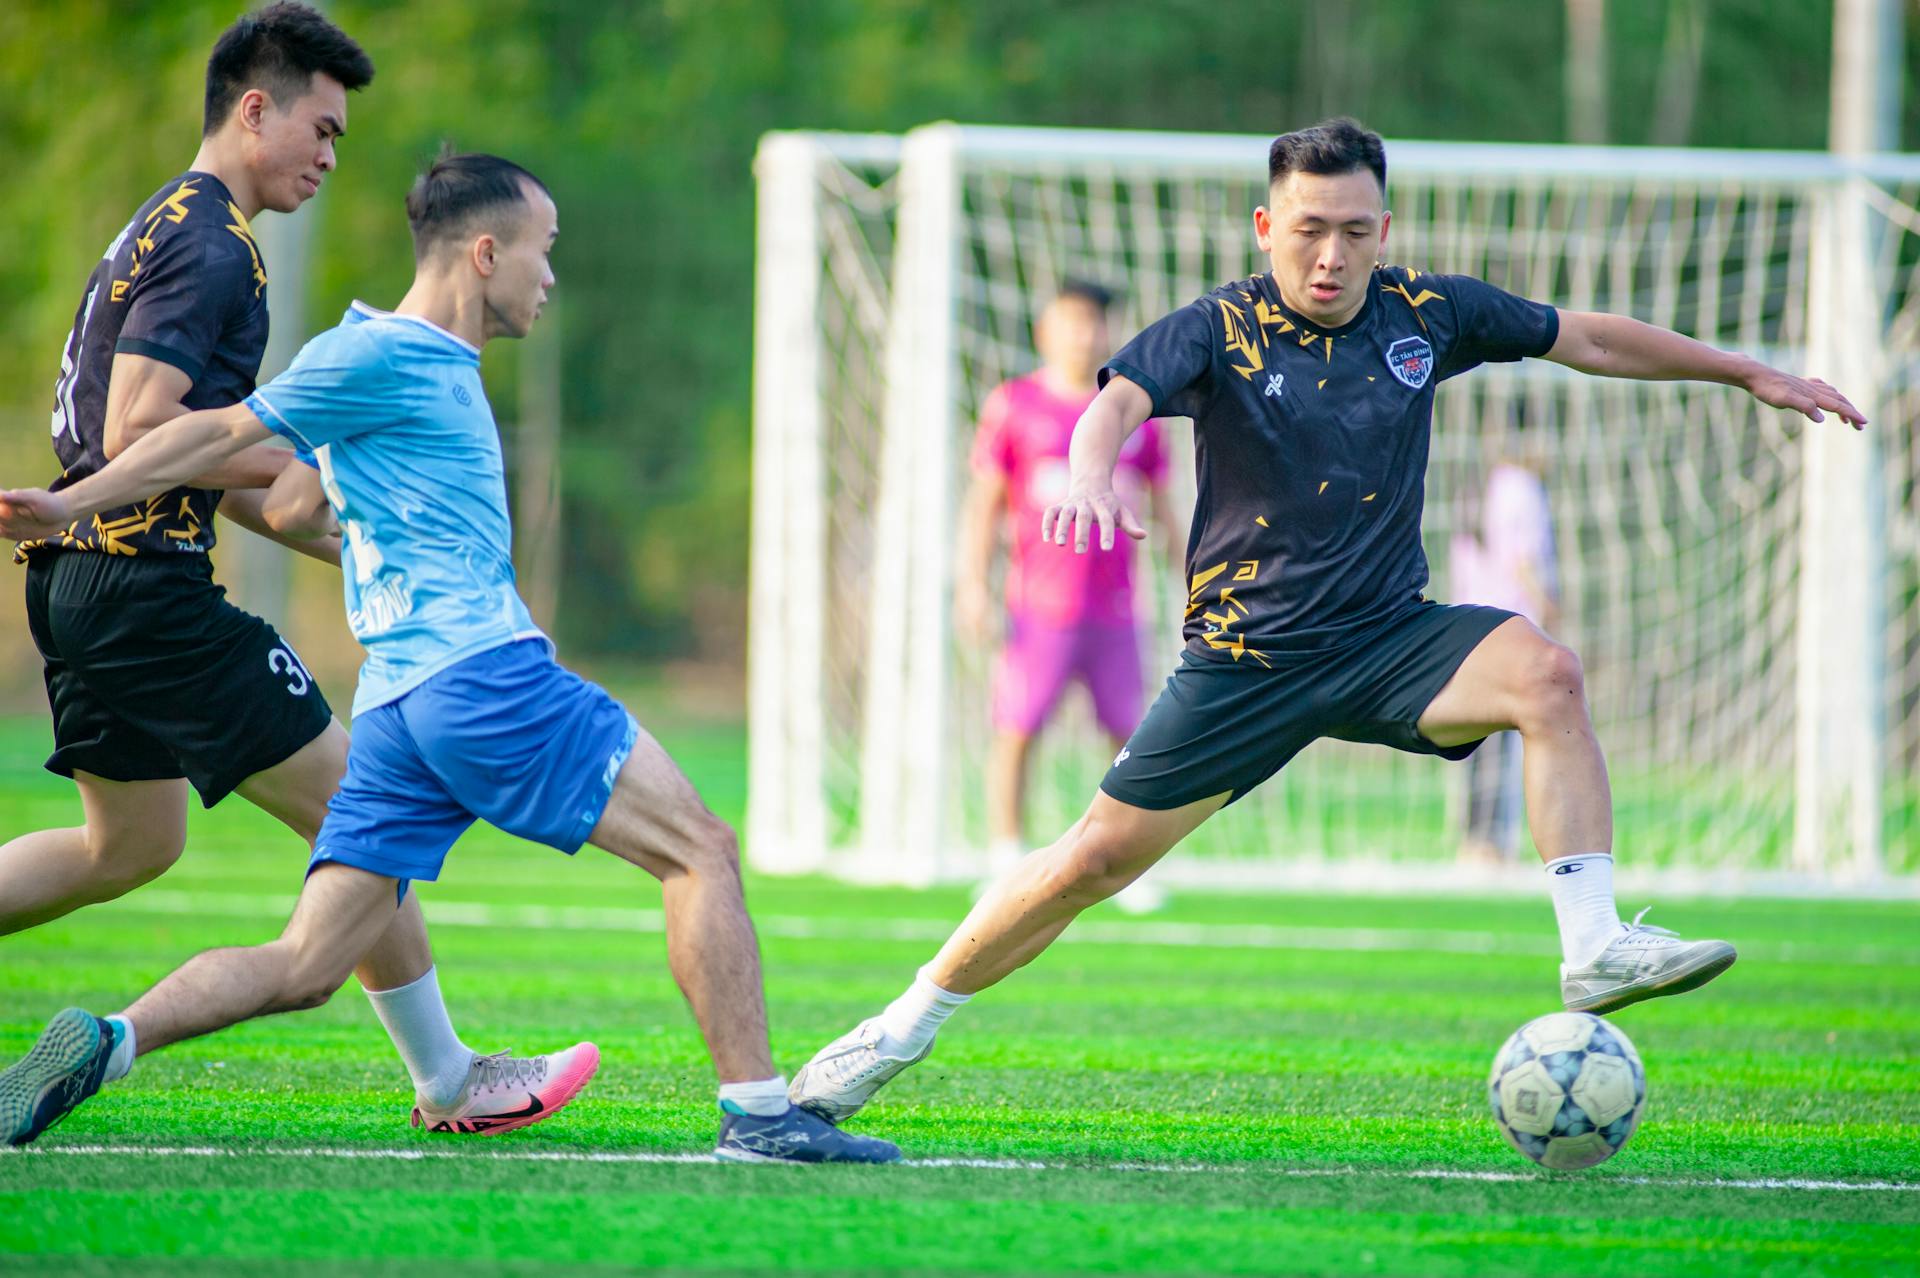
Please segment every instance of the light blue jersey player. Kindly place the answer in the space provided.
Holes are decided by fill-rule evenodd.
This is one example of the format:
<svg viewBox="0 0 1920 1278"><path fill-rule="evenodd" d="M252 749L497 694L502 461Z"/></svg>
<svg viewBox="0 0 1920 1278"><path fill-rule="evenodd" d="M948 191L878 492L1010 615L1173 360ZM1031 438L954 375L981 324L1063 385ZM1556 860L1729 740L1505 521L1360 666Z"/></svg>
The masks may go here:
<svg viewBox="0 0 1920 1278"><path fill-rule="evenodd" d="M393 313L355 304L341 325L315 338L283 375L236 407L181 416L149 434L98 473L56 494L37 490L0 493L0 532L26 537L170 488L273 432L289 438L318 468L288 467L266 507L282 530L312 531L338 520L350 625L365 649L347 773L319 835L308 877L286 932L272 944L200 954L109 1022L76 1008L60 1013L26 1059L0 1075L0 1139L25 1144L95 1091L126 1024L138 1054L254 1017L323 1003L388 924L410 880L434 880L452 843L476 819L571 854L588 841L648 870L662 881L671 966L699 1024L721 1079L719 1157L737 1161L895 1161L900 1151L887 1142L845 1134L790 1103L770 1058L756 939L742 897L734 832L711 814L667 755L608 693L560 667L515 590L501 448L479 375L479 348L494 336L524 337L554 284L547 257L558 231L554 201L532 174L498 157L450 154L436 161L407 197L416 251L416 281ZM537 1090L522 1116L532 1122L544 1101ZM554 1079L553 1099L578 1083Z"/></svg>
<svg viewBox="0 0 1920 1278"><path fill-rule="evenodd" d="M322 492L340 530L349 627L367 652L353 706L357 733L363 740L315 844L314 862L333 861L406 880L436 878L446 851L477 816L515 834L573 853L593 831L640 730L630 715L604 692L560 667L515 589L502 453L495 421L481 384L477 346L420 315L381 312L356 301L337 327L316 337L281 376L245 400L259 421L315 460Z"/></svg>
<svg viewBox="0 0 1920 1278"><path fill-rule="evenodd" d="M312 458L343 535L342 561L349 625L367 653L354 703L354 717L399 699L436 673L490 648L543 637L515 589L503 462L498 431L479 376L479 349L463 338L417 315L385 313L356 301L338 326L313 339L283 374L245 403L268 428L290 439L304 458Z"/></svg>

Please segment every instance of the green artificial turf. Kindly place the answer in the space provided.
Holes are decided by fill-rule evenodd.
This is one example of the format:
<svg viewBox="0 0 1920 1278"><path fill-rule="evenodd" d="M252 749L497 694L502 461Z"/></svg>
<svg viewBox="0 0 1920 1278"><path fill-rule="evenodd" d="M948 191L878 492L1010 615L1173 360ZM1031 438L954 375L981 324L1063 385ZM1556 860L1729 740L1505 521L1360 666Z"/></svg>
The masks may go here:
<svg viewBox="0 0 1920 1278"><path fill-rule="evenodd" d="M1189 896L1144 922L1101 909L1038 962L957 1015L928 1062L893 1085L858 1128L898 1141L920 1165L876 1169L719 1166L697 1161L716 1131L711 1074L665 966L652 881L598 853L571 859L482 830L465 839L424 897L455 1022L476 1049L546 1050L591 1036L605 1052L601 1074L557 1119L493 1140L426 1138L408 1129L405 1077L357 989L313 1012L251 1024L153 1056L25 1153L0 1156L0 1273L559 1273L651 1268L696 1273L1631 1274L1920 1273L1920 907L1912 903L1662 901L1652 921L1740 944L1742 962L1703 992L1632 1008L1615 1017L1645 1058L1651 1095L1640 1131L1617 1159L1588 1173L1541 1173L1502 1144L1485 1110L1485 1069L1506 1034L1556 1003L1552 916L1545 900ZM236 801L194 819L189 853L168 876L122 900L0 942L0 1058L12 1060L62 1005L113 1011L196 949L270 937L301 874L295 839ZM817 880L754 880L778 1059L787 1068L896 994L966 908L966 893L863 889ZM37 771L44 725L0 727L0 826L13 831L78 819L69 788ZM738 729L690 724L660 731L722 813L737 821L743 797ZM1879 1183L1879 1188L1803 1187L1789 1181Z"/></svg>

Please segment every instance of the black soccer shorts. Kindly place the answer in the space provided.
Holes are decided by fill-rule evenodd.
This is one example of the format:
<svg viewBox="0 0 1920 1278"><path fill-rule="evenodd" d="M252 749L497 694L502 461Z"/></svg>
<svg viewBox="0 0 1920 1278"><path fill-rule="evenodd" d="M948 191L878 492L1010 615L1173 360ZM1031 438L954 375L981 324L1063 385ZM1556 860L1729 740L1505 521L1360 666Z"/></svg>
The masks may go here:
<svg viewBox="0 0 1920 1278"><path fill-rule="evenodd" d="M1169 810L1228 791L1233 803L1277 772L1305 746L1322 737L1384 745L1459 761L1471 755L1480 742L1441 748L1420 734L1416 721L1472 651L1488 634L1516 614L1497 608L1420 603L1359 631L1340 645L1312 654L1275 654L1271 669L1245 657L1238 662L1202 658L1188 650L1101 783L1103 792L1140 809Z"/></svg>
<svg viewBox="0 0 1920 1278"><path fill-rule="evenodd" d="M332 720L331 707L301 661L270 624L228 603L205 554L115 556L102 553L41 549L30 554L25 598L31 633L45 663L44 678L54 722L55 750L44 766L69 778L77 769L115 782L186 777L210 808L247 778L281 763L319 736Z"/></svg>

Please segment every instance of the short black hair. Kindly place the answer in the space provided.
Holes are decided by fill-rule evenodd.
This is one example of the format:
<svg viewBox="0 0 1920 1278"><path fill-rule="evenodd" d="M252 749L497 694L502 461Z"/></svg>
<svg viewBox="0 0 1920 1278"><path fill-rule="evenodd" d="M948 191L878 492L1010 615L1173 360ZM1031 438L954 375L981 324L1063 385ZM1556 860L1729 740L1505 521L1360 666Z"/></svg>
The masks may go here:
<svg viewBox="0 0 1920 1278"><path fill-rule="evenodd" d="M1093 281L1076 278L1068 278L1060 286L1056 295L1056 299L1074 299L1086 302L1102 313L1109 312L1115 300L1112 290Z"/></svg>
<svg viewBox="0 0 1920 1278"><path fill-rule="evenodd" d="M1384 194L1386 186L1386 161L1384 144L1380 136L1347 117L1337 117L1304 129L1281 135L1274 140L1269 151L1269 187L1290 173L1301 172L1318 175L1339 175L1364 169L1373 173Z"/></svg>
<svg viewBox="0 0 1920 1278"><path fill-rule="evenodd" d="M421 260L438 244L472 234L485 214L516 205L525 206L527 185L549 194L546 185L527 169L504 158L482 153L457 153L446 147L414 182L406 198L406 209L414 241L416 261Z"/></svg>
<svg viewBox="0 0 1920 1278"><path fill-rule="evenodd" d="M236 20L218 39L207 63L203 136L210 136L220 128L236 101L250 88L263 87L282 109L309 91L313 74L323 71L351 91L365 87L374 78L374 64L359 44L309 5L283 0Z"/></svg>

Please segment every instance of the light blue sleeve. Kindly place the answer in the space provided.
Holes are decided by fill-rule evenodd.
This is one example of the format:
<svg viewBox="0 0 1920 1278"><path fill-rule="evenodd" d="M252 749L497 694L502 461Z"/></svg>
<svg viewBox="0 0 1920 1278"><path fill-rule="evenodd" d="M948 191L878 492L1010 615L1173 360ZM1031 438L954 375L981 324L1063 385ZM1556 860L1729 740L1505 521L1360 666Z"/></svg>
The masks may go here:
<svg viewBox="0 0 1920 1278"><path fill-rule="evenodd" d="M297 449L310 454L331 443L403 421L411 398L407 379L396 370L388 350L356 327L331 329L310 341L285 371L247 398L247 407L271 430L293 442Z"/></svg>

